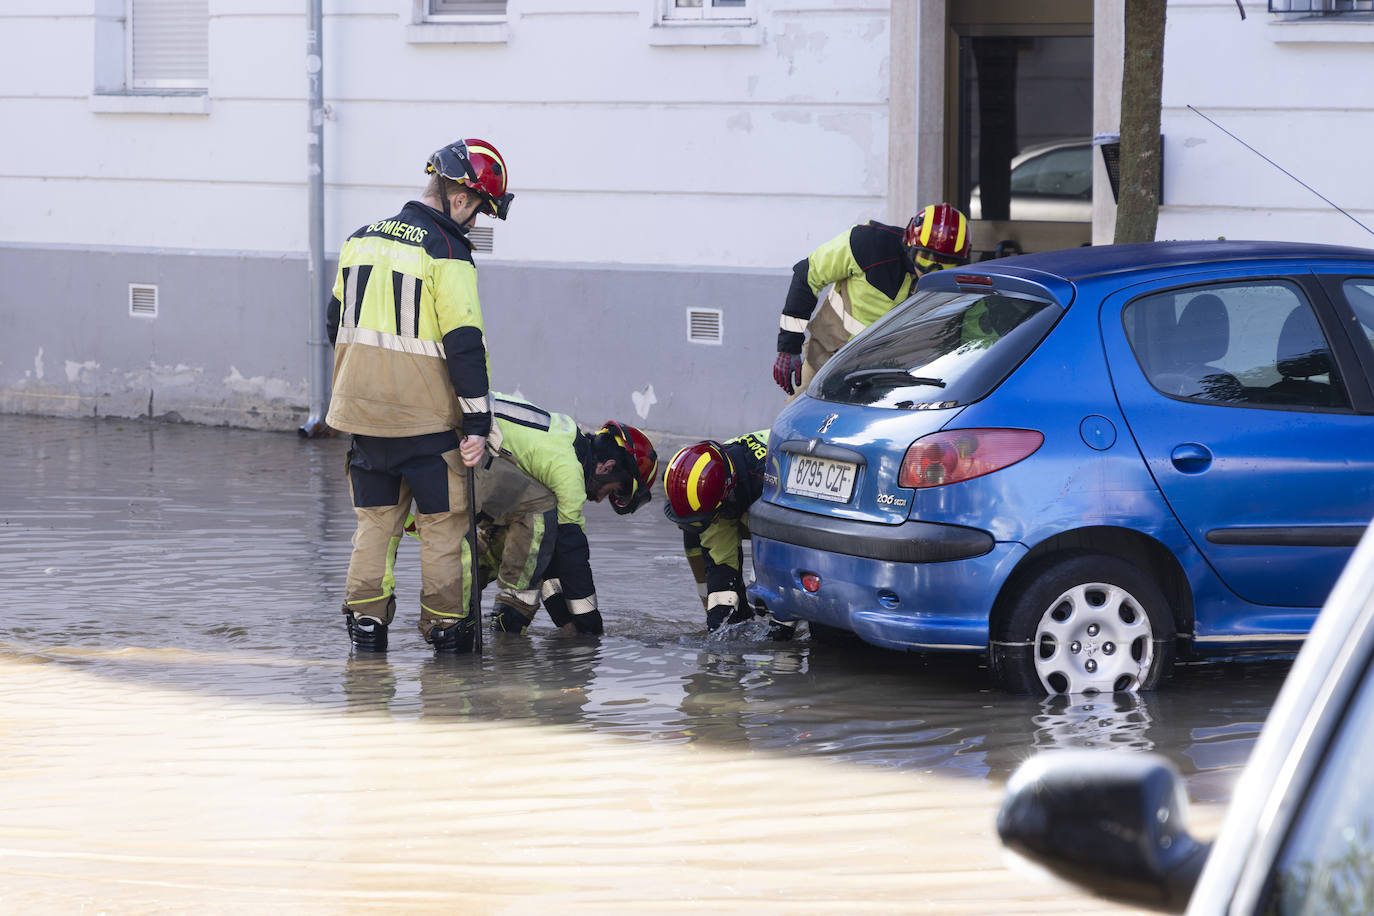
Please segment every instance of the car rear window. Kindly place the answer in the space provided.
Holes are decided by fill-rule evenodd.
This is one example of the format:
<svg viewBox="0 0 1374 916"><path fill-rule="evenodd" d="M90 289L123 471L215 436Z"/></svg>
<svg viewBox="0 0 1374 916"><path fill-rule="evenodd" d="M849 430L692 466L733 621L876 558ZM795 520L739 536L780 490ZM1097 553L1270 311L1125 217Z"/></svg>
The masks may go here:
<svg viewBox="0 0 1374 916"><path fill-rule="evenodd" d="M811 396L842 403L906 409L926 409L957 406L981 399L1000 383L1047 334L1063 310L1047 299L1012 294L942 290L918 293L843 346L818 373L807 393Z"/></svg>

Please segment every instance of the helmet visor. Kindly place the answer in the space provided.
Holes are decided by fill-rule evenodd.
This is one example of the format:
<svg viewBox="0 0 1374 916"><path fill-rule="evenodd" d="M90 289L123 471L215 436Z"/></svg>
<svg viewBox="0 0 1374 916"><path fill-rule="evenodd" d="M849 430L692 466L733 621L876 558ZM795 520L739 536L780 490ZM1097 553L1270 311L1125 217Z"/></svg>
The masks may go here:
<svg viewBox="0 0 1374 916"><path fill-rule="evenodd" d="M617 514L630 514L649 501L651 497L647 488L641 487L634 481L630 481L627 485L612 493L609 498L613 508Z"/></svg>
<svg viewBox="0 0 1374 916"><path fill-rule="evenodd" d="M511 206L513 202L514 194L509 192L498 198L486 197L486 203L492 215L496 218L502 220L506 220Z"/></svg>
<svg viewBox="0 0 1374 916"><path fill-rule="evenodd" d="M936 255L932 252L917 248L914 259L917 267L923 274L947 268L960 266L967 262L963 259L954 259Z"/></svg>
<svg viewBox="0 0 1374 916"><path fill-rule="evenodd" d="M670 501L664 503L664 515L669 521L683 529L695 533L701 533L714 522L719 510L704 511L683 516L678 515L674 510Z"/></svg>

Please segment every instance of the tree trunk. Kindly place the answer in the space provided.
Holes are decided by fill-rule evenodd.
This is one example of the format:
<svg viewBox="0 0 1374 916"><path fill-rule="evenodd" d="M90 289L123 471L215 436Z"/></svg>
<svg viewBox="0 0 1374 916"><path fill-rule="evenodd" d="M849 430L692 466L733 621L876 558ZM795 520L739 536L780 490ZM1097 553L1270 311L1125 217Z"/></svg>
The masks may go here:
<svg viewBox="0 0 1374 916"><path fill-rule="evenodd" d="M1116 243L1154 241L1157 223L1162 162L1160 132L1162 71L1166 0L1124 0L1124 58L1121 105L1119 194L1114 239Z"/></svg>

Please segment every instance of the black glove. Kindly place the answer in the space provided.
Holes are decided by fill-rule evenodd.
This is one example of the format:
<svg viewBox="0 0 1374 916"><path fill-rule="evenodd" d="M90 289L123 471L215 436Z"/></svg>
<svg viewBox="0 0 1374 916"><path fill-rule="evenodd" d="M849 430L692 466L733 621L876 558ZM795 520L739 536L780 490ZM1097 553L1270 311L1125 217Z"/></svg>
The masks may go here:
<svg viewBox="0 0 1374 916"><path fill-rule="evenodd" d="M516 609L498 602L492 616L492 630L519 635L524 634L526 630L532 621L526 617Z"/></svg>
<svg viewBox="0 0 1374 916"><path fill-rule="evenodd" d="M572 615L572 621L579 634L601 636L604 632L603 620L598 610L593 610L585 613Z"/></svg>
<svg viewBox="0 0 1374 916"><path fill-rule="evenodd" d="M778 352L773 369L773 377L775 381L788 395L792 395L800 385L803 362L800 355L783 352Z"/></svg>

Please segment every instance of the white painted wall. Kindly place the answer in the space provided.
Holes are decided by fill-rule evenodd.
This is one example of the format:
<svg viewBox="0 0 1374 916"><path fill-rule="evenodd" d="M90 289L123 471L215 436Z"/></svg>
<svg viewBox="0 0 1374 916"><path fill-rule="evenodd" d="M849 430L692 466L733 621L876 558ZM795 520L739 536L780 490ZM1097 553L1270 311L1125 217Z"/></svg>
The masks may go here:
<svg viewBox="0 0 1374 916"><path fill-rule="evenodd" d="M459 135L494 141L507 158L517 199L511 221L497 225L494 259L765 267L790 264L842 225L883 214L887 187L888 8L878 0L761 0L755 45L664 46L648 0L510 0L506 43L453 43L411 40L434 27L412 27L412 0L325 0L325 93L331 116L325 132L327 246L333 251L356 226L394 211L422 185L427 153ZM209 105L206 113L131 113L94 110L110 104L93 101L96 9L121 0L11 0L0 13L0 119L23 143L5 144L0 172L0 242L102 244L195 249L299 252L306 248L305 4L272 0L211 0Z"/></svg>
<svg viewBox="0 0 1374 916"><path fill-rule="evenodd" d="M777 320L792 263L847 224L904 211L939 194L943 141L944 1L890 0L757 0L758 24L746 29L671 30L654 25L653 0L513 0L498 42L456 28L412 25L413 0L325 0L326 254L357 226L395 211L421 187L426 154L458 136L485 136L506 154L517 199L510 222L495 224L495 251L478 259L498 387L523 391L591 422L639 410L631 393L654 392L654 413L637 415L646 428L722 437L764 425L782 403L770 375ZM305 0L211 0L209 100L98 96L118 53L96 35L113 30L124 0L5 0L0 14L0 324L0 410L129 416L174 415L199 421L286 427L303 413L312 298L303 270L307 244ZM1159 238L1296 238L1374 246L1368 233L1190 110L1201 110L1372 226L1374 197L1365 165L1374 130L1374 22L1351 17L1290 23L1268 13L1264 0L1246 0L1243 21L1233 0L1172 0L1164 66L1165 191ZM1120 0L1098 0L1094 129L1114 130L1109 86L1120 56ZM684 339L684 314L703 307L723 311L723 341L710 346ZM128 282L162 284L162 311L156 321L128 315ZM1114 214L1099 183L1094 239L1107 242ZM891 54L914 41L919 61L891 73Z"/></svg>
<svg viewBox="0 0 1374 916"><path fill-rule="evenodd" d="M1234 0L1171 0L1168 10L1164 64L1162 131L1165 136L1164 202L1157 230L1157 238L1287 239L1374 247L1374 236L1189 108L1197 109L1364 223L1374 229L1374 184L1369 179L1369 152L1374 143L1374 21L1360 17L1290 20L1268 13L1264 0L1246 0L1243 21Z"/></svg>

